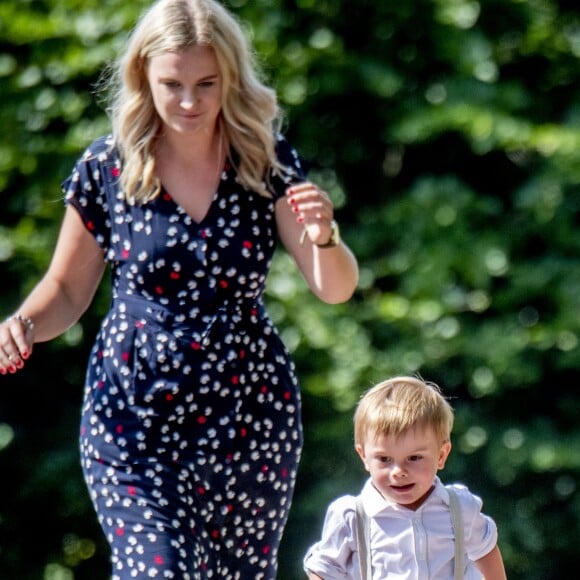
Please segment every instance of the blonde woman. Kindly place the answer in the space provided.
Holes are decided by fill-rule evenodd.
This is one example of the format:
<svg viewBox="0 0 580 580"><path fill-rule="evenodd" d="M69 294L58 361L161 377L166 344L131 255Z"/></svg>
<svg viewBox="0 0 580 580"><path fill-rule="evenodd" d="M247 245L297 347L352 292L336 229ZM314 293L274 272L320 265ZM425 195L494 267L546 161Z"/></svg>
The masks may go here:
<svg viewBox="0 0 580 580"><path fill-rule="evenodd" d="M110 81L112 133L90 144L63 185L67 209L49 271L16 311L0 325L0 373L19 371L30 357L34 343L53 339L75 323L87 309L108 265L112 276L112 299L88 362L80 435L82 468L100 522L111 548L114 580L148 578L274 580L276 573L277 552L291 503L302 440L299 388L292 362L264 308L264 286L278 238L292 256L313 293L329 304L348 300L356 288L358 273L356 259L340 238L328 195L305 177L298 155L279 132L280 114L274 92L261 81L239 22L215 0L159 0L141 17Z"/></svg>

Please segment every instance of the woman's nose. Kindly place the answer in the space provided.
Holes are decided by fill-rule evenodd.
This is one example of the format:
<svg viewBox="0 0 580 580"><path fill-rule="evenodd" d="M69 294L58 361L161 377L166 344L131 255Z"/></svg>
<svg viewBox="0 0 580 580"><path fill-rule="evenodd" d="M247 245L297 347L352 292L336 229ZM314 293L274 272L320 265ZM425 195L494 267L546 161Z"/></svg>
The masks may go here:
<svg viewBox="0 0 580 580"><path fill-rule="evenodd" d="M188 109L194 107L196 102L196 98L194 92L192 91L184 91L182 94L180 104L182 108Z"/></svg>

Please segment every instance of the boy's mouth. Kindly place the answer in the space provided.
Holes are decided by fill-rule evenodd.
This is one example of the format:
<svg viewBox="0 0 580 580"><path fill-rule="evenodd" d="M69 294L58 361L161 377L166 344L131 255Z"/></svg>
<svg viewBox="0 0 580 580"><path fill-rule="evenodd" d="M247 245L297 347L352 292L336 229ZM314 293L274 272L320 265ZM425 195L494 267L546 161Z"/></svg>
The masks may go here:
<svg viewBox="0 0 580 580"><path fill-rule="evenodd" d="M396 492L404 492L409 490L413 488L414 484L411 483L411 484L400 485L396 486L391 486L391 490L392 489Z"/></svg>

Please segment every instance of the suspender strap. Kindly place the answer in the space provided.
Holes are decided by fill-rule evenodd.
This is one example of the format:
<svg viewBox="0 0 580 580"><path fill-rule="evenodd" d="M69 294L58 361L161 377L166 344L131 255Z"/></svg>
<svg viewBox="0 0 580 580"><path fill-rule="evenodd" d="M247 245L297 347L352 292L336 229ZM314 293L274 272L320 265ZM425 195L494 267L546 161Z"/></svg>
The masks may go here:
<svg viewBox="0 0 580 580"><path fill-rule="evenodd" d="M365 513L360 495L356 497L356 534L359 562L361 580L372 580L372 572L370 558L370 519ZM452 488L447 488L449 496L449 503L451 520L455 538L454 580L464 580L465 561L464 540L464 528L460 505L456 492Z"/></svg>
<svg viewBox="0 0 580 580"><path fill-rule="evenodd" d="M370 558L370 519L365 513L360 495L356 497L356 534L359 562L359 570L361 580L371 580L371 574L372 574Z"/></svg>
<svg viewBox="0 0 580 580"><path fill-rule="evenodd" d="M465 554L464 549L464 529L461 511L459 501L456 493L452 488L447 488L449 496L449 501L451 518L455 539L454 576L455 580L463 580L465 567L464 558Z"/></svg>

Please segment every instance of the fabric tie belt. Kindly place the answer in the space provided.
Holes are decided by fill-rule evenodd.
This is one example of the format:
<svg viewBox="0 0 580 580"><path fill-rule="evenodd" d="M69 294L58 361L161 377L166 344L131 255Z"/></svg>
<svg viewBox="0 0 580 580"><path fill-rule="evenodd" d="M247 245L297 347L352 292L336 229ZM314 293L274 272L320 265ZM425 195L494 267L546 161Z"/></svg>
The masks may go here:
<svg viewBox="0 0 580 580"><path fill-rule="evenodd" d="M120 311L136 319L139 326L145 326L148 322L152 322L166 330L178 338L186 337L195 339L203 349L211 343L211 336L217 324L227 325L230 330L236 329L238 334L246 334L251 325L255 325L266 316L263 304L260 300L248 299L226 299L212 309L201 312L199 308L194 305L188 310L183 309L179 310L168 307L140 296L130 295L120 295L113 298L113 310Z"/></svg>

